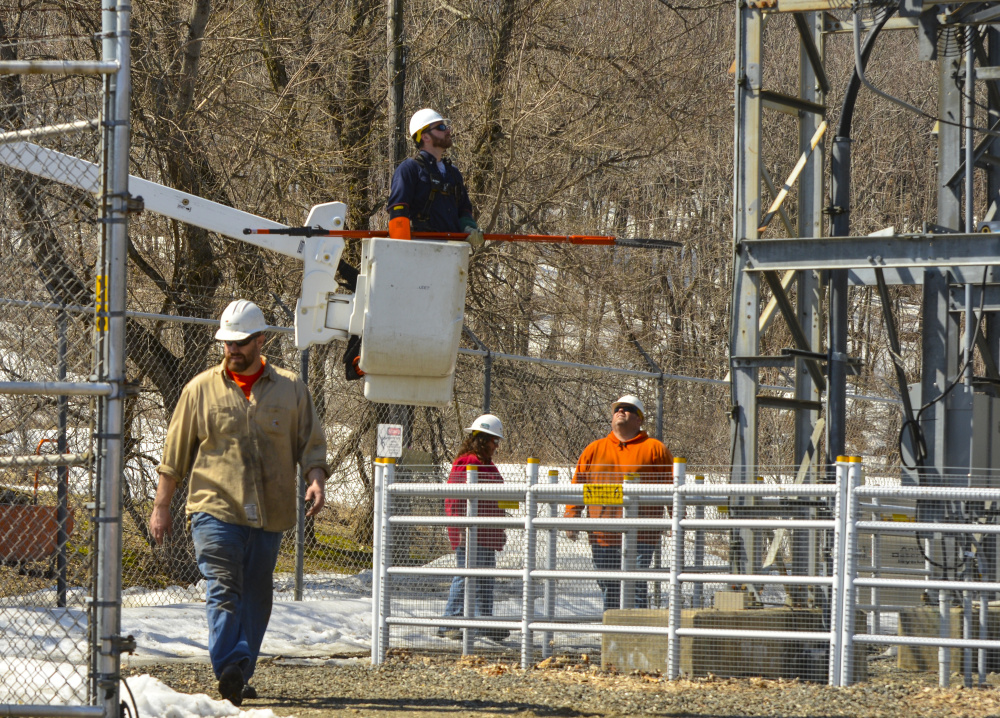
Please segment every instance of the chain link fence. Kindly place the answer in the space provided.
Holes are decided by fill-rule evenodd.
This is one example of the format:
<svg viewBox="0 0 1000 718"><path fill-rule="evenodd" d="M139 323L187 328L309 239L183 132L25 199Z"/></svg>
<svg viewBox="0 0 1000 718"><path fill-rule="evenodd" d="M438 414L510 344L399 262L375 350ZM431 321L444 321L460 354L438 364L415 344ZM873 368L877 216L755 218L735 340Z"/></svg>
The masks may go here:
<svg viewBox="0 0 1000 718"><path fill-rule="evenodd" d="M103 78L95 76L7 75L0 78L0 262L3 276L0 312L0 424L0 702L11 704L83 704L89 700L89 602L93 595L95 536L92 515L95 493L93 465L97 399L82 392L75 395L46 390L67 383L87 382L94 373L95 281L103 241L95 192L99 185L100 135L96 130L104 96ZM3 47L3 58L59 57L95 60L91 39L70 33L31 40L32 28L24 26L25 40ZM59 182L22 170L39 166L40 141L51 151L81 158L85 163L49 161L45 172Z"/></svg>

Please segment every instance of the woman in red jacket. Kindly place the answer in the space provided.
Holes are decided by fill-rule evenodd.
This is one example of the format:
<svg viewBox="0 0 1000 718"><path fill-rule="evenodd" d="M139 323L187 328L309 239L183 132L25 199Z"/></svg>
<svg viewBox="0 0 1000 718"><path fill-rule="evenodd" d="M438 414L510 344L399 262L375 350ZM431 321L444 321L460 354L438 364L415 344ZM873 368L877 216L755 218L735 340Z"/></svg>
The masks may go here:
<svg viewBox="0 0 1000 718"><path fill-rule="evenodd" d="M477 483L503 483L502 476L491 460L503 435L502 422L493 414L484 414L476 419L466 431L468 435L463 442L451 469L448 483L466 483L467 467L477 467ZM475 531L476 538L470 568L496 568L496 553L503 549L506 540L505 529L479 527ZM474 582L475 618L492 616L495 578L491 576L469 579ZM456 576L452 581L444 617L461 616L464 612L464 600L465 578ZM467 530L462 527L447 527L450 543L456 554L456 565L461 568L466 567ZM476 516L504 516L496 500L478 499ZM447 498L445 502L445 513L449 516L467 516L466 499ZM479 629L475 634L501 641L510 634L507 629ZM455 639L461 638L461 628L443 628L438 631L440 636Z"/></svg>

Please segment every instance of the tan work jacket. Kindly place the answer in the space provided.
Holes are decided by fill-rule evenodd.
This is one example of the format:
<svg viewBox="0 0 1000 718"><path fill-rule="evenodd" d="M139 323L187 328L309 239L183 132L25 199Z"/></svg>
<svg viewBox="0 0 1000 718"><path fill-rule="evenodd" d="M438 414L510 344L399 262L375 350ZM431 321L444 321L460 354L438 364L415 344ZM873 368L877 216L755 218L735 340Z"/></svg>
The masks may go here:
<svg viewBox="0 0 1000 718"><path fill-rule="evenodd" d="M319 467L328 475L325 437L306 386L294 373L266 364L263 375L254 383L249 401L241 389L227 374L223 363L201 373L185 386L169 424L162 462L157 470L180 482L188 476L186 514L205 512L225 522L278 532L293 528L296 516L296 462L301 465L305 477L312 468Z"/></svg>

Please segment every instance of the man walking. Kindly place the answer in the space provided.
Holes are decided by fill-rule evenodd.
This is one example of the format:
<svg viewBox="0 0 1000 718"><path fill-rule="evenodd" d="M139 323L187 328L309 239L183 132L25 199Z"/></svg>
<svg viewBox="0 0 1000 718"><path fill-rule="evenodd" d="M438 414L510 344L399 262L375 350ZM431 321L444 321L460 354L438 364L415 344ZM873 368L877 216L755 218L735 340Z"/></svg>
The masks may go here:
<svg viewBox="0 0 1000 718"><path fill-rule="evenodd" d="M638 397L625 394L612 405L611 432L605 437L589 444L580 456L572 480L574 484L622 484L627 475L637 475L639 483L672 483L672 455L662 442L647 435L641 428L644 418L644 405ZM590 531L589 538L595 570L622 570L622 533L607 531ZM638 531L637 538L636 569L641 570L650 566L654 550L659 543L661 531ZM598 583L602 589L604 610L620 608L620 581L599 579ZM622 518L622 506L588 505L588 518ZM635 592L635 608L648 607L646 582L637 582ZM639 518L663 518L663 506L639 506ZM567 505L564 516L568 518L581 517L584 506ZM567 536L572 540L577 539L577 531L568 531Z"/></svg>
<svg viewBox="0 0 1000 718"><path fill-rule="evenodd" d="M294 373L271 366L261 355L267 328L262 312L252 301L236 300L223 312L215 338L224 344L224 362L199 374L184 387L168 428L150 526L151 534L158 545L171 533L171 500L179 483L187 479L187 512L199 570L207 581L206 604L209 632L209 652L221 696L238 707L245 698L256 698L256 691L249 685L271 613L273 594L272 577L283 532L296 525L296 464L300 465L307 484L306 500L313 502L306 516L316 515L325 503L324 485L329 472L326 460L326 441L306 386Z"/></svg>
<svg viewBox="0 0 1000 718"><path fill-rule="evenodd" d="M473 216L473 209L461 174L444 154L452 145L452 130L448 122L435 110L425 107L414 114L409 122L409 132L418 150L416 155L405 160L397 167L392 179L388 203L389 217L389 236L398 239L411 239L411 231L469 233L469 242L476 247L483 245L483 236Z"/></svg>

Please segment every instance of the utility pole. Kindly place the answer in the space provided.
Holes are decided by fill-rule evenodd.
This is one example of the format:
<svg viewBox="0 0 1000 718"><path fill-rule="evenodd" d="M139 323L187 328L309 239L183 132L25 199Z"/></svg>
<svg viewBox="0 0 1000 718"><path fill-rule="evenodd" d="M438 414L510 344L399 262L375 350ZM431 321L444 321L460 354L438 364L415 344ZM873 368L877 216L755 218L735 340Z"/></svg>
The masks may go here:
<svg viewBox="0 0 1000 718"><path fill-rule="evenodd" d="M407 154L406 136L404 128L405 49L403 45L403 0L387 0L387 24L388 42L387 65L388 90L387 97L387 119L389 127L389 135L390 155L394 169Z"/></svg>

